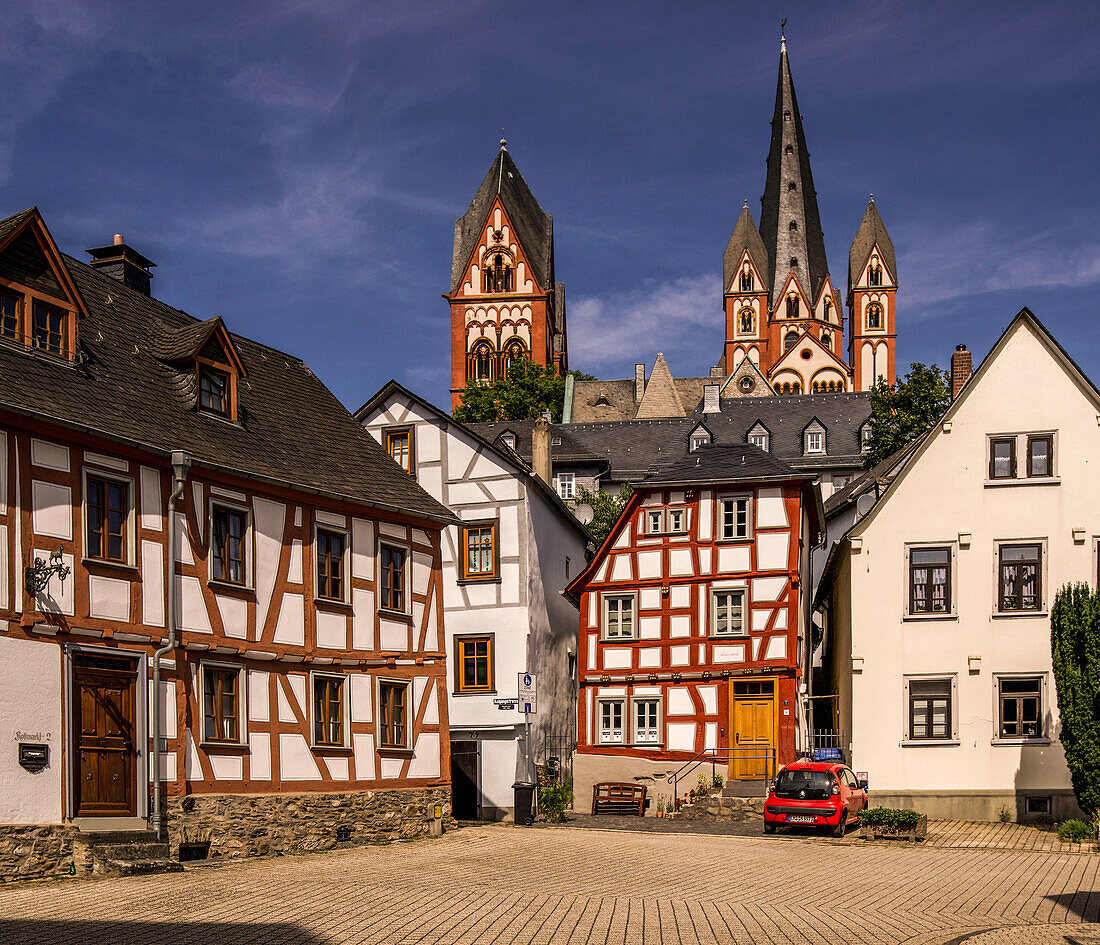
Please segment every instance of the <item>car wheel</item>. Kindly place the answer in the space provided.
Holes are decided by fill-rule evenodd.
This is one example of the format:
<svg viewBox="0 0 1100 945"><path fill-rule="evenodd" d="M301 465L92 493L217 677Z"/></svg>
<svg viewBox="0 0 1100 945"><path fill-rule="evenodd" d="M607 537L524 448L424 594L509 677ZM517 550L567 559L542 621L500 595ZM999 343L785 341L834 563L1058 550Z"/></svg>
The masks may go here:
<svg viewBox="0 0 1100 945"><path fill-rule="evenodd" d="M848 813L847 808L844 808L836 826L832 828L832 836L838 838L844 838Z"/></svg>
<svg viewBox="0 0 1100 945"><path fill-rule="evenodd" d="M776 825L765 821L763 825L763 830L765 834L774 834L776 830Z"/></svg>

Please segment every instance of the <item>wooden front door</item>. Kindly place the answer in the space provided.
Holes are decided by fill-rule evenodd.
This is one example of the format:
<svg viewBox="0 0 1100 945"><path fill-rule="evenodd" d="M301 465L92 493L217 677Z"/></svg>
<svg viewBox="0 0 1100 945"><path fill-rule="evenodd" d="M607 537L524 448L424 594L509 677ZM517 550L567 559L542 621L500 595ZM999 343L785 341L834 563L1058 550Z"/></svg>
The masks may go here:
<svg viewBox="0 0 1100 945"><path fill-rule="evenodd" d="M774 687L772 681L730 681L730 730L732 734L731 776L735 779L762 779L774 776L775 772L772 760L776 742L775 729Z"/></svg>
<svg viewBox="0 0 1100 945"><path fill-rule="evenodd" d="M136 816L135 777L136 738L135 733L135 700L136 666L132 660L101 657L79 656L75 659L73 687L75 747L74 756L74 808L76 816Z"/></svg>

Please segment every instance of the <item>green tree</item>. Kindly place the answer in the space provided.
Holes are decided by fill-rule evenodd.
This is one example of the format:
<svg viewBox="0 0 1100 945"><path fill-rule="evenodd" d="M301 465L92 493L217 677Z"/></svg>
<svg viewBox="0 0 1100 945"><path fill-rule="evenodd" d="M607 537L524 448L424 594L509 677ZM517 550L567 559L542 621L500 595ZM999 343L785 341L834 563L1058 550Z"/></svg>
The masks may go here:
<svg viewBox="0 0 1100 945"><path fill-rule="evenodd" d="M1100 810L1100 595L1094 594L1085 583L1064 586L1056 595L1051 612L1051 638L1052 660L1061 726L1060 736L1078 805L1091 816Z"/></svg>
<svg viewBox="0 0 1100 945"><path fill-rule="evenodd" d="M600 490L594 493L582 487L577 490L576 497L577 504L586 504L593 508L594 514L593 520L588 525L589 529L601 544L604 541L619 518L633 491L629 483L623 483L616 495Z"/></svg>
<svg viewBox="0 0 1100 945"><path fill-rule="evenodd" d="M545 410L550 410L552 422L560 422L564 403L565 377L557 375L553 368L537 364L526 358L512 362L505 375L497 377L491 384L485 384L475 379L469 379L462 393L462 401L452 414L460 422L488 422L500 420L514 420L535 419ZM588 380L595 379L590 375L570 371L577 379Z"/></svg>
<svg viewBox="0 0 1100 945"><path fill-rule="evenodd" d="M934 364L929 366L919 363L911 363L909 375L892 386L880 378L871 390L870 444L865 459L865 466L870 469L923 434L943 415L951 401L950 376Z"/></svg>

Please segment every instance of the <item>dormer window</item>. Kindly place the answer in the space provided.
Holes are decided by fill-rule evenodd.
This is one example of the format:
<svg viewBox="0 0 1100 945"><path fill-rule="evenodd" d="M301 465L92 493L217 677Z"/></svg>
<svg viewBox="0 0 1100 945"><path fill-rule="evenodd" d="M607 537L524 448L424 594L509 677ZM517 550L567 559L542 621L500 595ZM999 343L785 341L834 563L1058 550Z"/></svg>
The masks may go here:
<svg viewBox="0 0 1100 945"><path fill-rule="evenodd" d="M743 292L749 292L753 291L754 283L752 272L746 267L740 274L740 290Z"/></svg>
<svg viewBox="0 0 1100 945"><path fill-rule="evenodd" d="M230 417L229 375L206 364L200 364L198 369L199 377L199 409L225 417Z"/></svg>
<svg viewBox="0 0 1100 945"><path fill-rule="evenodd" d="M754 446L764 451L768 451L768 434L761 432L755 432L749 434L749 442Z"/></svg>
<svg viewBox="0 0 1100 945"><path fill-rule="evenodd" d="M873 261L868 270L868 286L875 287L881 286L882 282L882 274L881 267L877 261Z"/></svg>
<svg viewBox="0 0 1100 945"><path fill-rule="evenodd" d="M860 446L861 452L866 452L870 451L873 434L872 426L868 423L863 425L860 429Z"/></svg>
<svg viewBox="0 0 1100 945"><path fill-rule="evenodd" d="M800 306L799 299L797 295L792 294L787 297L786 302L786 318L795 318L799 317Z"/></svg>
<svg viewBox="0 0 1100 945"><path fill-rule="evenodd" d="M483 277L483 290L487 293L504 293L513 291L513 272L512 261L504 252L495 251L487 259Z"/></svg>
<svg viewBox="0 0 1100 945"><path fill-rule="evenodd" d="M15 340L21 340L20 316L21 301L18 297L4 293L0 293L0 337L9 338Z"/></svg>
<svg viewBox="0 0 1100 945"><path fill-rule="evenodd" d="M66 322L67 312L35 301L33 308L34 317L33 328L33 344L35 348L57 355L64 353L67 330Z"/></svg>
<svg viewBox="0 0 1100 945"><path fill-rule="evenodd" d="M711 441L710 433L704 429L698 429L691 434L690 439L690 451L694 451L709 444Z"/></svg>
<svg viewBox="0 0 1100 945"><path fill-rule="evenodd" d="M501 438L504 445L510 450L515 451L516 447L516 439L514 434L506 433Z"/></svg>
<svg viewBox="0 0 1100 945"><path fill-rule="evenodd" d="M804 432L804 453L808 455L815 454L824 454L826 451L826 436L825 431L819 422L815 420Z"/></svg>

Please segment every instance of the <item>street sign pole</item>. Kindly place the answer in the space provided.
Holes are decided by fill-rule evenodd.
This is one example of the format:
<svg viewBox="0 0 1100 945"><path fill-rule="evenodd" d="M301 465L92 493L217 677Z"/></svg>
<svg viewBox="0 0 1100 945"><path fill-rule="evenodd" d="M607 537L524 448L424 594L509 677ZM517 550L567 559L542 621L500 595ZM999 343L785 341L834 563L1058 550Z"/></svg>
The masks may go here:
<svg viewBox="0 0 1100 945"><path fill-rule="evenodd" d="M532 673L522 672L518 674L517 693L518 707L524 712L525 722L526 767L529 781L534 781L534 771L533 752L531 741L531 727L530 718L537 710L537 676Z"/></svg>

